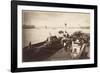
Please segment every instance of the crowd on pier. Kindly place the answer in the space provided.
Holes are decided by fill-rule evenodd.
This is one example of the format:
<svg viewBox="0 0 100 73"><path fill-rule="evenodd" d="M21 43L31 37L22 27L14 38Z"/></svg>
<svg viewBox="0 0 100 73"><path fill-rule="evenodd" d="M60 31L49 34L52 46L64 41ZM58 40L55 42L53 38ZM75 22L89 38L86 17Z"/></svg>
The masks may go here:
<svg viewBox="0 0 100 73"><path fill-rule="evenodd" d="M67 34L69 33L66 31L59 31L58 34L59 32L59 37L58 35L56 36L57 35L53 36L50 34L51 35L47 38L46 43L46 44L49 48L51 46L52 47L56 45L56 43L57 45L59 41L61 45L62 45L66 52L69 52L73 59L75 58L76 59L82 58L80 59L84 58L82 59L87 58L89 58L90 42L90 38L89 34L81 32L82 31L77 31L71 34ZM56 46L55 50L57 48Z"/></svg>

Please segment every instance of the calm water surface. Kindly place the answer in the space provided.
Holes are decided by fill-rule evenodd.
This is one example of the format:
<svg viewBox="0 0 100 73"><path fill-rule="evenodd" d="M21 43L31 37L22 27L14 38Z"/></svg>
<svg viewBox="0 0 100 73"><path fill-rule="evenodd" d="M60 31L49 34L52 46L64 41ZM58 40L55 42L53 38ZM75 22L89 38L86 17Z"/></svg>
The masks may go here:
<svg viewBox="0 0 100 73"><path fill-rule="evenodd" d="M23 47L30 45L29 44L30 41L32 44L35 44L43 41L46 40L49 35L50 32L52 35L58 35L58 31L61 30L65 30L63 29L23 29L23 36L22 34L23 38ZM90 31L89 29L67 29L67 31L70 35L71 34L76 31L81 31L87 33L91 32Z"/></svg>

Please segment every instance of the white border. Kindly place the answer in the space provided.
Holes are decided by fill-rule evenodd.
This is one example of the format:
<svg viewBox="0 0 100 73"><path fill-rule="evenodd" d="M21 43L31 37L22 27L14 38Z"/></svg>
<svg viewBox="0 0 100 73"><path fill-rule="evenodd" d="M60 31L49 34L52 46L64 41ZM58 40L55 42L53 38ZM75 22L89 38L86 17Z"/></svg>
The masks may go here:
<svg viewBox="0 0 100 73"><path fill-rule="evenodd" d="M70 8L63 8L51 7L47 7L33 6L27 6L19 5L18 8L18 13L17 11L18 17L18 28L17 26L18 32L17 31L18 35L18 39L17 37L18 41L17 46L18 46L17 51L18 49L17 54L17 58L18 66L17 64L18 68L32 67L51 66L66 65L70 65L85 64L90 64L94 63L94 10L90 9L84 9ZM90 39L90 43L91 41L90 46L91 44L90 49L90 59L84 60L71 60L57 61L50 61L36 62L28 62L22 63L22 12L23 8L25 10L34 10L49 11L53 11L68 12L79 12L86 13L90 13L90 26L91 24L90 31L90 37L91 35Z"/></svg>

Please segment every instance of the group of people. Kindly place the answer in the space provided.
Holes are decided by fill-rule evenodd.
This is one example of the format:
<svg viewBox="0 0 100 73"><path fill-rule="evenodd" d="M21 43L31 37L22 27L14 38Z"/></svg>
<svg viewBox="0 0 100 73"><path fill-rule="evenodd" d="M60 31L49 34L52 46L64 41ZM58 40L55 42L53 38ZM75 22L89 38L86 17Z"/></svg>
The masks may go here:
<svg viewBox="0 0 100 73"><path fill-rule="evenodd" d="M69 35L67 31L59 31L58 33L60 34L56 36L57 35L53 36L52 37L51 33L47 40L48 46L52 46L53 43L58 43L55 41L59 41L65 50L66 52L70 52L73 58L87 58L88 57L89 59L88 52L89 54L89 42L90 38L88 34L84 33L80 32L82 31L74 32L74 33ZM88 48L86 48L87 46ZM88 51L86 50L88 49Z"/></svg>

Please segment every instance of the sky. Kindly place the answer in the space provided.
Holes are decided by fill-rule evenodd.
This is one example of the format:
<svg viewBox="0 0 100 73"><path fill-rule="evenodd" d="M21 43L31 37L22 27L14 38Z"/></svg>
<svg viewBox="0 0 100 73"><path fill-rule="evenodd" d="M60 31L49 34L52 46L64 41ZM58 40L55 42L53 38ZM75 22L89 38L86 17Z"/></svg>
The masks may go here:
<svg viewBox="0 0 100 73"><path fill-rule="evenodd" d="M27 10L23 10L22 13L22 24L25 25L33 25L37 27L45 27L43 26L52 27L64 27L66 23L68 27L85 27L83 26L87 27L85 26L90 26L90 14L88 13L81 13L67 12L55 12L51 11L53 12L47 11L49 12L45 11L41 11Z"/></svg>

